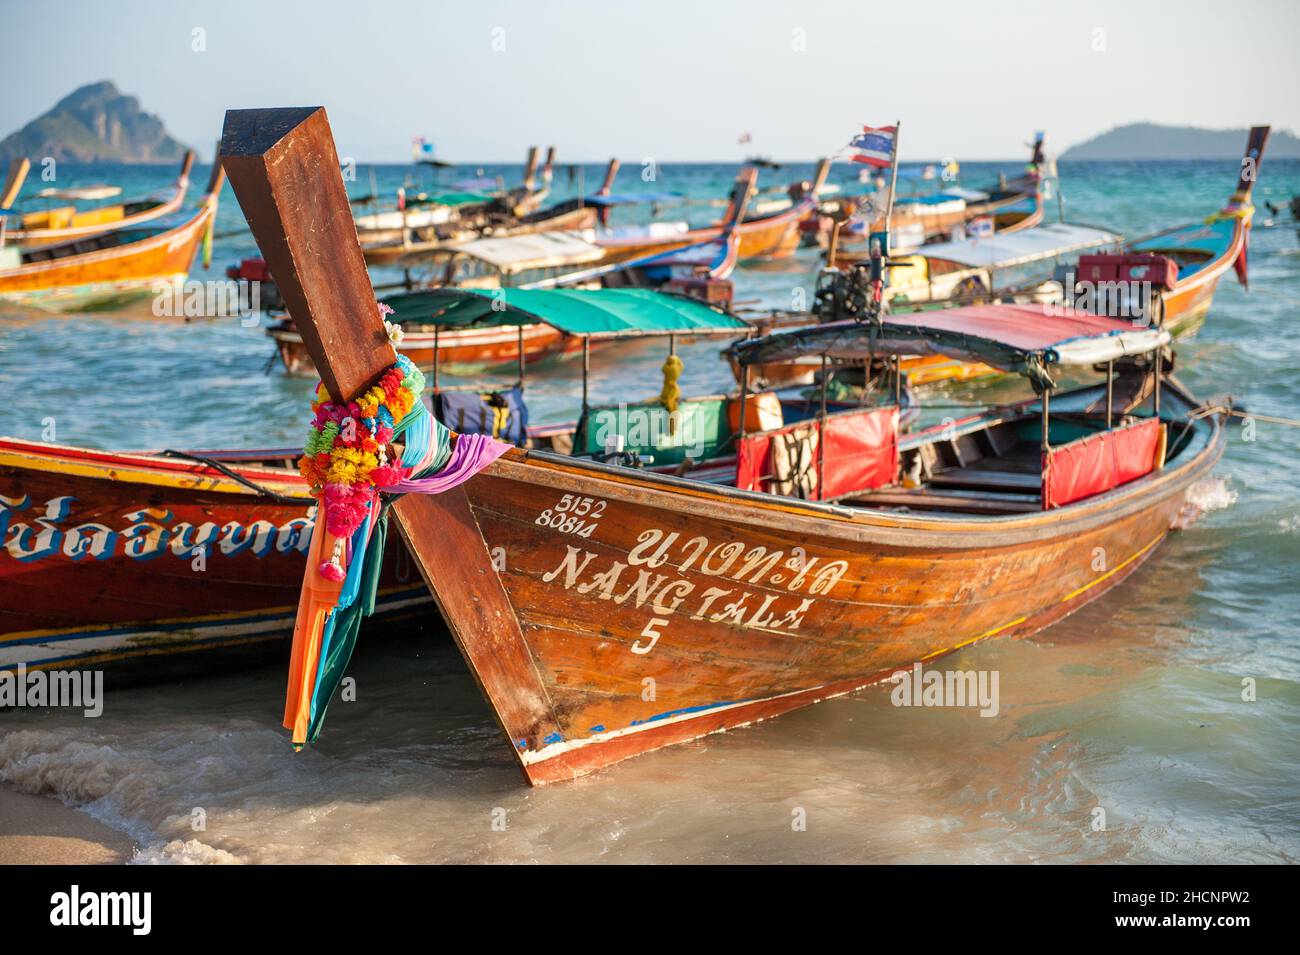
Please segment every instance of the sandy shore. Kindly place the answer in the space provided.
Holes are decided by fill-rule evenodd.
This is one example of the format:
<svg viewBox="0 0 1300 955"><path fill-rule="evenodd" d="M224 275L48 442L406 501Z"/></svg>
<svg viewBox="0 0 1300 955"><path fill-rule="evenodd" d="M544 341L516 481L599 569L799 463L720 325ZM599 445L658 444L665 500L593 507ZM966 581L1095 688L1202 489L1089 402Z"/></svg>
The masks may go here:
<svg viewBox="0 0 1300 955"><path fill-rule="evenodd" d="M0 787L0 864L120 864L131 859L133 848L132 840L83 813L68 807L54 798L27 794Z"/></svg>

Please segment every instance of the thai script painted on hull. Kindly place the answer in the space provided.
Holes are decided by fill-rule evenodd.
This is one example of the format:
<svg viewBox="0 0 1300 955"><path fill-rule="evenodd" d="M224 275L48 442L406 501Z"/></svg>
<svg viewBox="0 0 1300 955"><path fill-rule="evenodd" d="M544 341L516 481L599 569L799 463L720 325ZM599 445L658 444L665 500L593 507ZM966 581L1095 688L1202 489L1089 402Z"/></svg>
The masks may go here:
<svg viewBox="0 0 1300 955"><path fill-rule="evenodd" d="M75 561L122 557L146 561L167 552L187 560L198 554L234 557L247 552L260 559L273 554L307 553L316 509L310 506L303 515L278 525L267 520L212 522L177 521L172 511L158 507L139 507L124 511L117 527L95 522L74 523L74 496L58 496L34 506L28 495L10 497L0 494L0 539L5 555L24 563L62 556Z"/></svg>
<svg viewBox="0 0 1300 955"><path fill-rule="evenodd" d="M700 535L683 541L678 533L652 528L644 530L624 560L601 559L598 553L569 543L559 563L540 577L544 583L558 582L563 588L621 605L630 602L637 608L648 606L653 615L629 650L636 654L649 654L675 615L685 615L689 619L777 633L797 631L819 595L830 593L846 572L848 564L842 560L824 561L795 546L789 553L735 540L714 542ZM719 586L703 587L685 577L689 572L719 579Z"/></svg>

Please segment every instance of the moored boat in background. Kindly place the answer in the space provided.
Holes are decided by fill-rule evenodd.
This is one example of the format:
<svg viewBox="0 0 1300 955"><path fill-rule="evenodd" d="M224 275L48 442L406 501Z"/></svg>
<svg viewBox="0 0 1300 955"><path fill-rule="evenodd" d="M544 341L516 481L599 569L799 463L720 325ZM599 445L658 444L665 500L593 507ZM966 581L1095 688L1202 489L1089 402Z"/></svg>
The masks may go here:
<svg viewBox="0 0 1300 955"><path fill-rule="evenodd" d="M368 263L378 265L408 264L424 260L442 251L478 238L498 238L547 232L594 230L604 218L607 198L619 165L616 159L610 161L603 185L590 197L581 196L541 208L537 191L527 193L527 198L507 196L476 205L471 201L462 202L456 209L456 214L443 220L422 225L407 223L394 235L376 240L371 232L363 241L363 251ZM553 149L544 168L544 181L550 183ZM404 214L409 218L417 213Z"/></svg>
<svg viewBox="0 0 1300 955"><path fill-rule="evenodd" d="M792 201L788 208L743 218L735 228L740 241L738 253L740 261L763 259L782 259L794 254L799 244L799 225L816 212L819 195L829 170L830 160L819 160L812 181L792 184L788 189ZM727 220L726 215L717 224L657 235L653 230L606 231L597 234L596 241L605 251L605 263L615 263L657 255L717 240L726 228ZM728 207L735 207L733 197Z"/></svg>
<svg viewBox="0 0 1300 955"><path fill-rule="evenodd" d="M1252 126L1239 170L1237 185L1228 203L1202 222L1176 227L1129 243L1124 252L1139 257L1135 262L1113 257L1081 260L1077 280L1092 283L1150 281L1159 277L1150 260L1158 256L1172 261L1173 269L1168 281L1157 288L1160 293L1160 321L1175 337L1189 334L1203 325L1219 281L1231 267L1244 287L1247 283L1249 239L1254 213L1251 197L1271 128L1267 126Z"/></svg>
<svg viewBox="0 0 1300 955"><path fill-rule="evenodd" d="M973 190L951 185L933 194L895 197L890 220L891 252L915 249L930 243L953 240L972 234L1014 233L1040 225L1044 218L1043 170L1046 165L1043 136L1039 133L1032 146L1031 159L1024 173L1009 180L1002 178L996 185L984 190ZM832 229L829 221L823 222L817 233L818 240L828 249L827 265L846 269L869 258L869 249L861 249L871 235L885 230L885 216L880 201L871 206L871 197L847 195L834 201L833 217L840 220L857 221L854 226L837 230L833 247L830 242Z"/></svg>
<svg viewBox="0 0 1300 955"><path fill-rule="evenodd" d="M535 231L586 228L594 223L594 211L580 214L568 208L542 209L542 204L550 194L556 148L550 147L540 174L541 184L537 181L538 148L533 146L529 151L521 186L510 190L491 193L468 191L445 191L410 193L401 189L396 209L376 211L355 216L358 235L368 262L375 264L391 264L418 260L423 254L447 244L493 234L507 235Z"/></svg>
<svg viewBox="0 0 1300 955"><path fill-rule="evenodd" d="M40 191L35 197L51 203L47 208L25 212L16 209L6 227L6 242L28 249L90 237L110 230L129 229L147 224L180 209L186 196L195 153L187 149L174 185L164 193L109 203L86 209L79 209L74 205L53 206L54 201L73 202L96 198L116 197L122 190L113 186L108 191L71 188L52 188ZM30 167L29 160L20 159L11 164L8 183L0 192L0 208L10 208L17 200Z"/></svg>
<svg viewBox="0 0 1300 955"><path fill-rule="evenodd" d="M201 243L210 236L217 210L219 193L224 179L220 164L214 164L211 179L198 209L189 216L156 219L142 226L118 229L30 249L0 244L0 300L56 311L77 311L113 307L148 296L161 284L184 282Z"/></svg>
<svg viewBox="0 0 1300 955"><path fill-rule="evenodd" d="M630 260L607 263L605 252L579 234L555 233L482 239L441 250L442 283L434 288L410 290L387 297L383 303L394 310L390 320L404 331L397 349L422 368L447 367L449 372L517 362L528 363L551 356L577 352L582 340L561 325L535 322L452 321L447 318L448 307L466 298L452 290L496 291L497 313L517 314L507 307L515 302L504 289L527 291L566 288L663 288L725 307L731 302L729 277L738 262L740 245L738 226L754 193L755 171L743 169L734 185L718 236L693 245ZM311 374L314 369L309 354L290 316L267 328L285 368L291 374ZM470 311L462 307L457 314L464 317ZM259 274L265 273L265 262L259 263Z"/></svg>
<svg viewBox="0 0 1300 955"><path fill-rule="evenodd" d="M289 635L316 507L295 467L300 450L120 453L0 438L0 670L114 666L141 682L173 672L175 659L209 668L255 656L258 650L284 643ZM395 542L379 603L388 612L419 606L427 597L401 546Z"/></svg>

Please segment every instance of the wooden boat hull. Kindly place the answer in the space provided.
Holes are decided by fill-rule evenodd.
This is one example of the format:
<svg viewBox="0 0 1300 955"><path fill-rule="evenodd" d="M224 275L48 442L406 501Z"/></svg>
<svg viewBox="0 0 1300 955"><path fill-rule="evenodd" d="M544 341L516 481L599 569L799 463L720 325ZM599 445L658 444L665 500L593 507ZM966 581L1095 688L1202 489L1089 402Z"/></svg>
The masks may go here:
<svg viewBox="0 0 1300 955"><path fill-rule="evenodd" d="M1064 510L992 519L951 520L824 506L578 463L548 455L511 453L457 491L439 497L438 527L404 526L409 536L439 534L481 582L471 613L435 580L430 582L531 783L565 780L665 745L753 722L877 682L897 670L993 636L1024 636L1058 620L1118 584L1150 555L1181 513L1189 485L1208 473L1223 451L1223 435L1215 424L1212 438L1190 462ZM504 614L488 627L483 614ZM1108 569L1097 570L1098 547Z"/></svg>
<svg viewBox="0 0 1300 955"><path fill-rule="evenodd" d="M927 242L948 240L954 229L982 216L993 216L996 232L1009 233L1021 231L1042 224L1044 217L1044 205L1039 193L1028 193L997 200L969 205L963 210L941 213L895 213L892 225L898 231L921 228ZM869 251L864 247L868 233L884 231L884 222L882 218L869 229L853 233L841 233L837 245L833 266L846 270L869 258ZM1016 209L1027 202L1030 207L1026 210Z"/></svg>
<svg viewBox="0 0 1300 955"><path fill-rule="evenodd" d="M1185 280L1177 282L1172 290L1165 294L1163 301L1165 327L1176 337L1182 337L1196 332L1203 324L1210 308L1220 279L1231 269L1243 253L1248 239L1249 220L1238 220L1235 225L1232 241L1222 255L1195 272Z"/></svg>
<svg viewBox="0 0 1300 955"><path fill-rule="evenodd" d="M363 237L362 251L367 263L374 265L393 265L416 261L453 244L481 237L501 237L550 231L583 231L597 227L598 211L595 207L584 207L533 222L526 222L498 228L467 228L454 236L432 238L427 241L410 241L403 243L401 231L380 239L369 236Z"/></svg>
<svg viewBox="0 0 1300 955"><path fill-rule="evenodd" d="M440 332L436 343L440 368L453 373L516 363L519 355L520 334L514 327L488 327L484 328ZM579 353L582 346L581 338L567 335L546 324L523 326L523 356L526 364L559 355ZM316 370L301 337L295 330L273 329L269 333L274 340L286 370L293 375L314 375ZM407 332L397 349L423 369L432 369L434 360L434 336L432 332Z"/></svg>
<svg viewBox="0 0 1300 955"><path fill-rule="evenodd" d="M0 299L56 311L72 311L105 307L148 296L161 283L184 281L216 209L214 201L205 204L193 218L175 228L135 242L78 255L29 263L0 273Z"/></svg>
<svg viewBox="0 0 1300 955"><path fill-rule="evenodd" d="M269 499L201 464L150 455L118 454L30 442L0 440L0 671L22 664L30 669L120 665L144 676L176 658L204 658L287 642L292 630L315 506L297 472L240 466L237 471L260 485L300 499L286 502ZM394 543L380 604L389 611L426 604L427 594L404 549ZM198 546L208 546L202 565L195 564Z"/></svg>
<svg viewBox="0 0 1300 955"><path fill-rule="evenodd" d="M799 226L809 216L815 213L817 206L815 199L807 199L778 214L742 222L734 228L739 240L738 259L742 261L758 259L781 259L793 255L798 248L800 240ZM678 250L694 244L716 240L722 235L722 225L687 231L670 238L654 239L596 240L607 252L601 264L613 264Z"/></svg>
<svg viewBox="0 0 1300 955"><path fill-rule="evenodd" d="M170 193L162 199L124 203L120 202L79 212L66 210L64 215L58 215L58 210L50 210L24 215L20 228L7 230L7 241L28 248L33 248L60 243L97 234L105 231L127 229L147 224L181 209L189 186L189 175L195 157L191 150L184 157L179 175Z"/></svg>

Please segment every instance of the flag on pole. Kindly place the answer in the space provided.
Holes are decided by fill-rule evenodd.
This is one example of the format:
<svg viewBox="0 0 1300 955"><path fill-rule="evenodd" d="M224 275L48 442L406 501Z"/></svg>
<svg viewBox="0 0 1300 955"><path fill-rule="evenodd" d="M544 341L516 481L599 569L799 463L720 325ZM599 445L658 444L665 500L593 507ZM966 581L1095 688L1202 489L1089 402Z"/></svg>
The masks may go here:
<svg viewBox="0 0 1300 955"><path fill-rule="evenodd" d="M417 162L423 160L434 158L435 150L435 144L427 140L423 137L417 137L412 139L412 152L413 160Z"/></svg>
<svg viewBox="0 0 1300 955"><path fill-rule="evenodd" d="M852 161L882 168L889 167L893 161L894 141L897 127L892 126L873 128L864 126L862 133L855 136L849 144L856 152L850 157Z"/></svg>

